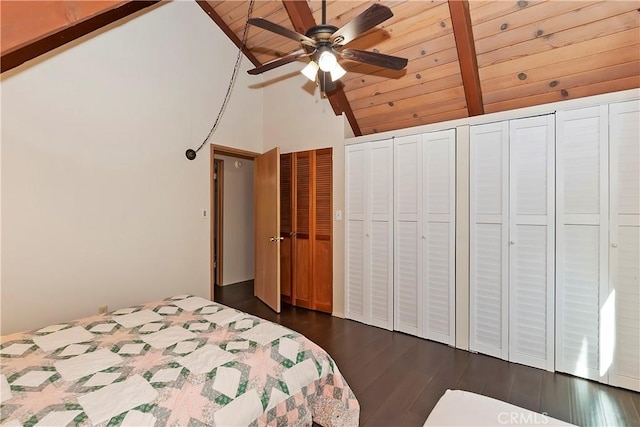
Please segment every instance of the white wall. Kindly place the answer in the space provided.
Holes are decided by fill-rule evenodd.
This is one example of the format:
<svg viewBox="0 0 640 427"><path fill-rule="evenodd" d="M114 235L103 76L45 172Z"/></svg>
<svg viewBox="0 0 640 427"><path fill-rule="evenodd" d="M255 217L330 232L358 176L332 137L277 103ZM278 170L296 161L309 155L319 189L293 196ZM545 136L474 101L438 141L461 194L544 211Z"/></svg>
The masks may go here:
<svg viewBox="0 0 640 427"><path fill-rule="evenodd" d="M220 159L224 161L223 183L224 187L223 194L223 276L222 285L227 285L254 279L254 229L253 193L254 161L218 155L214 155L216 159ZM239 160L243 165L237 169L234 164Z"/></svg>
<svg viewBox="0 0 640 427"><path fill-rule="evenodd" d="M209 220L201 218L201 211L209 206L209 155L207 146L193 162L184 158L185 149L198 146L214 121L230 77L237 49L195 2L174 2L150 8L126 20L76 41L2 75L1 234L1 334L5 334L93 314L99 305L108 304L112 309L181 293L209 296ZM247 87L257 81L245 74L251 64L245 59L230 103L219 128L209 142L262 152L262 90Z"/></svg>
<svg viewBox="0 0 640 427"><path fill-rule="evenodd" d="M335 210L344 211L344 149L345 121L342 116L336 116L328 100L320 98L318 89L313 90L313 85L298 71L304 67L303 62L295 62L264 76L264 146L265 151L277 146L281 146L281 153L284 153L329 147L333 147L333 206L334 210L333 235L333 314L344 318L344 221L335 221Z"/></svg>

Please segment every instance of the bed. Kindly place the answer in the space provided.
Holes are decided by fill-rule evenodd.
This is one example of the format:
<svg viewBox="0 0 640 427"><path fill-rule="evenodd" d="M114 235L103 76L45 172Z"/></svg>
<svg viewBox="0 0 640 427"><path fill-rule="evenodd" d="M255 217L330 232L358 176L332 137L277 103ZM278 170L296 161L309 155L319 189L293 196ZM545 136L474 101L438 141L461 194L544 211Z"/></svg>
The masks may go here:
<svg viewBox="0 0 640 427"><path fill-rule="evenodd" d="M498 400L474 393L460 390L446 390L445 394L441 397L425 422L424 427L467 426L477 427L482 426L551 426L564 427L573 425L548 416L544 413L538 413Z"/></svg>
<svg viewBox="0 0 640 427"><path fill-rule="evenodd" d="M163 300L27 332L2 337L0 348L1 365L0 386L0 421L3 425L84 426L144 426L163 425L194 426L264 426L311 425L312 421L324 426L358 426L359 404L335 363L325 351L302 335L282 326L199 297L182 295Z"/></svg>

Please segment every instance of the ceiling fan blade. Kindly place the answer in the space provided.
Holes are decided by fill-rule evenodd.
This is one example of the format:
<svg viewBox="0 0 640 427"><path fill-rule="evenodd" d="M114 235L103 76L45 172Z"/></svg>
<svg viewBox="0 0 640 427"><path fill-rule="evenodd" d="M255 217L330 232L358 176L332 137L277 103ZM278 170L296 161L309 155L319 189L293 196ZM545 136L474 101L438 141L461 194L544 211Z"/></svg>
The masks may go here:
<svg viewBox="0 0 640 427"><path fill-rule="evenodd" d="M300 49L289 54L285 56L266 63L258 67L248 70L248 74L253 75L260 74L278 67L292 62L304 56L310 56L304 49Z"/></svg>
<svg viewBox="0 0 640 427"><path fill-rule="evenodd" d="M387 7L376 3L332 34L330 42L335 45L345 45L379 24L392 17L394 13Z"/></svg>
<svg viewBox="0 0 640 427"><path fill-rule="evenodd" d="M398 70L405 68L408 62L408 59L399 57L382 54L374 52L358 50L359 49L345 49L339 52L339 53L343 58L355 61L378 66L391 69Z"/></svg>
<svg viewBox="0 0 640 427"><path fill-rule="evenodd" d="M262 18L250 18L248 21L249 24L259 27L272 32L291 39L297 41L302 44L314 47L316 46L316 41L306 36L284 27L266 20Z"/></svg>

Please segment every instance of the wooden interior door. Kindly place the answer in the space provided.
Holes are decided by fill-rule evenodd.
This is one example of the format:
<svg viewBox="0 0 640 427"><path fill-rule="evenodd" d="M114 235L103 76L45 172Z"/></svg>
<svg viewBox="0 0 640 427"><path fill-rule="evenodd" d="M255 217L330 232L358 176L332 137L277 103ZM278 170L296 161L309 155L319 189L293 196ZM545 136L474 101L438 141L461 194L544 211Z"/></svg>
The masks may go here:
<svg viewBox="0 0 640 427"><path fill-rule="evenodd" d="M276 312L280 312L281 307L280 292L280 161L280 149L277 147L255 158L254 171L254 199L255 269L254 294Z"/></svg>

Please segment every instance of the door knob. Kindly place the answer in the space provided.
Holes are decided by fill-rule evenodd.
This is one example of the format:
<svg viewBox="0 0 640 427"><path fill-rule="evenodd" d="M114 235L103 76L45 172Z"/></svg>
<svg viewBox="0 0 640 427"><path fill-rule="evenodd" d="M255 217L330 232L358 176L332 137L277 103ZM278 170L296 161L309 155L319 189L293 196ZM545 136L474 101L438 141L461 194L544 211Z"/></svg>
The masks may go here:
<svg viewBox="0 0 640 427"><path fill-rule="evenodd" d="M513 240L511 240L510 243L511 245L515 245L516 242Z"/></svg>
<svg viewBox="0 0 640 427"><path fill-rule="evenodd" d="M617 243L613 243L612 242L611 247L616 248L618 247L618 244Z"/></svg>

